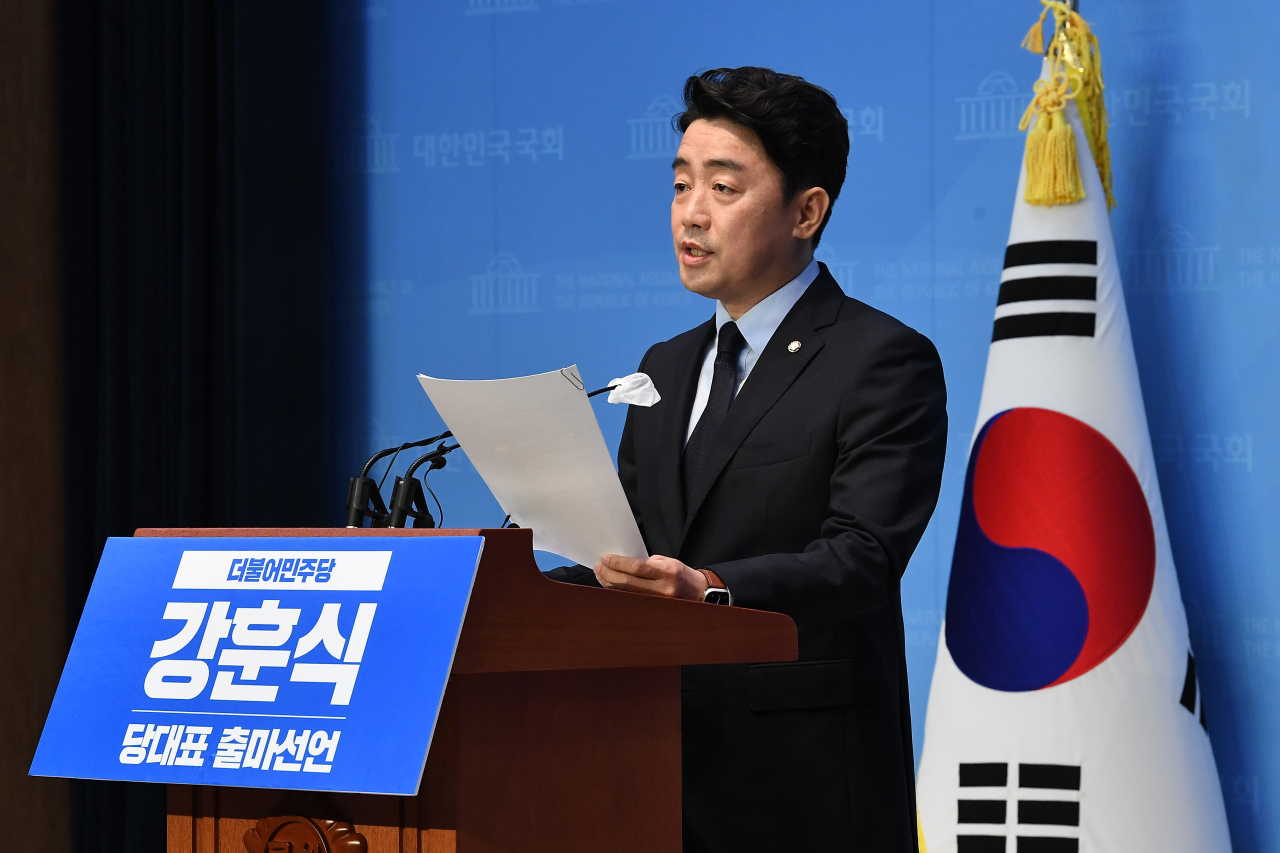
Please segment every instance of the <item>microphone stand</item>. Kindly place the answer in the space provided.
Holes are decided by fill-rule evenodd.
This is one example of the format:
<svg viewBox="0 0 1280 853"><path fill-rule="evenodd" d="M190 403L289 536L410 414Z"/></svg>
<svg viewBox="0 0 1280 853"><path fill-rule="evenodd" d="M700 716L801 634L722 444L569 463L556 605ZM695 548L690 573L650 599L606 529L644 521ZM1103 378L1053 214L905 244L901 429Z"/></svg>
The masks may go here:
<svg viewBox="0 0 1280 853"><path fill-rule="evenodd" d="M432 471L445 467L447 454L459 448L458 444L446 447L442 441L439 447L414 461L408 468L404 477L397 476L391 501L388 526L392 528L402 528L406 526L408 517L415 519L414 527L431 528L437 526L427 507L422 482L414 476L415 471L425 463L430 463L424 478ZM444 514L441 508L441 522Z"/></svg>
<svg viewBox="0 0 1280 853"><path fill-rule="evenodd" d="M441 435L381 450L373 455L364 465L358 477L351 478L346 504L346 528L363 528L364 518L371 518L371 527L380 528L388 526L390 514L380 494L380 484L368 476L374 464L389 455L393 455L388 471L400 452L404 450L427 445L452 437L452 433L447 431Z"/></svg>

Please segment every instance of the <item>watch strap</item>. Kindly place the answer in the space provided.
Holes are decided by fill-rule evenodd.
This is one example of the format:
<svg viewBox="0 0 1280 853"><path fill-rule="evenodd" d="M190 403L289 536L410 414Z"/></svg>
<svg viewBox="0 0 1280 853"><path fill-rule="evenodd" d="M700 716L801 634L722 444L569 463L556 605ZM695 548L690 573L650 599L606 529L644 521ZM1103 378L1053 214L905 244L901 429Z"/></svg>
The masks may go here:
<svg viewBox="0 0 1280 853"><path fill-rule="evenodd" d="M732 606L732 595L724 581L712 570L704 568L699 568L696 570L702 573L707 582L707 588L704 592L702 600Z"/></svg>

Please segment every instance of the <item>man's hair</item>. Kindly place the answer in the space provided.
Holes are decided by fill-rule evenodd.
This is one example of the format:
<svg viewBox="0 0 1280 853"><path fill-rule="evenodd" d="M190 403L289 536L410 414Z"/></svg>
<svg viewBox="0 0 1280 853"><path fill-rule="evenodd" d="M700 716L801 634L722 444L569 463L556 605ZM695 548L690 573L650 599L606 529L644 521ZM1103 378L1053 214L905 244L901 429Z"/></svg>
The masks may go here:
<svg viewBox="0 0 1280 853"><path fill-rule="evenodd" d="M687 78L683 93L686 110L673 118L673 124L682 134L697 119L725 119L753 131L768 157L781 171L784 201L789 203L799 190L820 186L830 196L831 206L812 240L816 248L845 179L849 148L848 123L831 93L797 76L778 73L768 68L747 66L739 68L718 68Z"/></svg>

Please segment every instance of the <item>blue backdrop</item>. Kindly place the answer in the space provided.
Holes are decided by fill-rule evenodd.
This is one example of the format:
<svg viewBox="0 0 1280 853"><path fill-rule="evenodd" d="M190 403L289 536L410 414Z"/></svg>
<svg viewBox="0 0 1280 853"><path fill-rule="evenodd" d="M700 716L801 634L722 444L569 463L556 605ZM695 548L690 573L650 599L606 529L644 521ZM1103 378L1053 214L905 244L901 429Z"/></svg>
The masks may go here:
<svg viewBox="0 0 1280 853"><path fill-rule="evenodd" d="M848 179L819 252L848 293L894 315L933 338L946 365L952 426L941 504L905 576L903 591L917 750L939 634L967 449L973 429L1022 145L1016 126L1040 63L1017 45L1041 7L1031 0L974 3L672 2L665 0L358 0L339 4L338 27L363 31L363 71L334 84L358 89L335 118L337 167L359 189L347 214L360 255L351 267L350 340L366 343L367 389L362 452L432 433L442 425L413 377L419 371L450 378L505 378L577 364L590 386L633 371L646 347L707 319L713 307L680 287L669 235L670 160L679 141L668 126L685 76L707 67L761 64L803 76L833 91L851 122ZM1118 204L1113 219L1170 530L1206 697L1208 719L1237 851L1280 851L1280 577L1273 569L1280 536L1263 520L1280 510L1277 481L1280 255L1276 198L1277 131L1272 42L1280 10L1232 0L1215 3L1085 0L1083 11L1102 40ZM497 525L503 515L471 467L457 454L432 478L450 526ZM606 440L616 448L625 411L596 402Z"/></svg>

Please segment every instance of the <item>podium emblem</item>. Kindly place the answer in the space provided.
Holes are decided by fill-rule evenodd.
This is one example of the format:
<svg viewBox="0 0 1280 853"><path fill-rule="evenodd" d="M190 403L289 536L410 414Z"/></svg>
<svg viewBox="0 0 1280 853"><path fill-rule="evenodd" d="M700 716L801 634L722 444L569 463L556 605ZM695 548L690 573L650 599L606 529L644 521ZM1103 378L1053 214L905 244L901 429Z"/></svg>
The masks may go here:
<svg viewBox="0 0 1280 853"><path fill-rule="evenodd" d="M245 833L244 844L248 853L368 853L368 841L351 823L328 820L314 820L299 816L263 817L254 827Z"/></svg>

